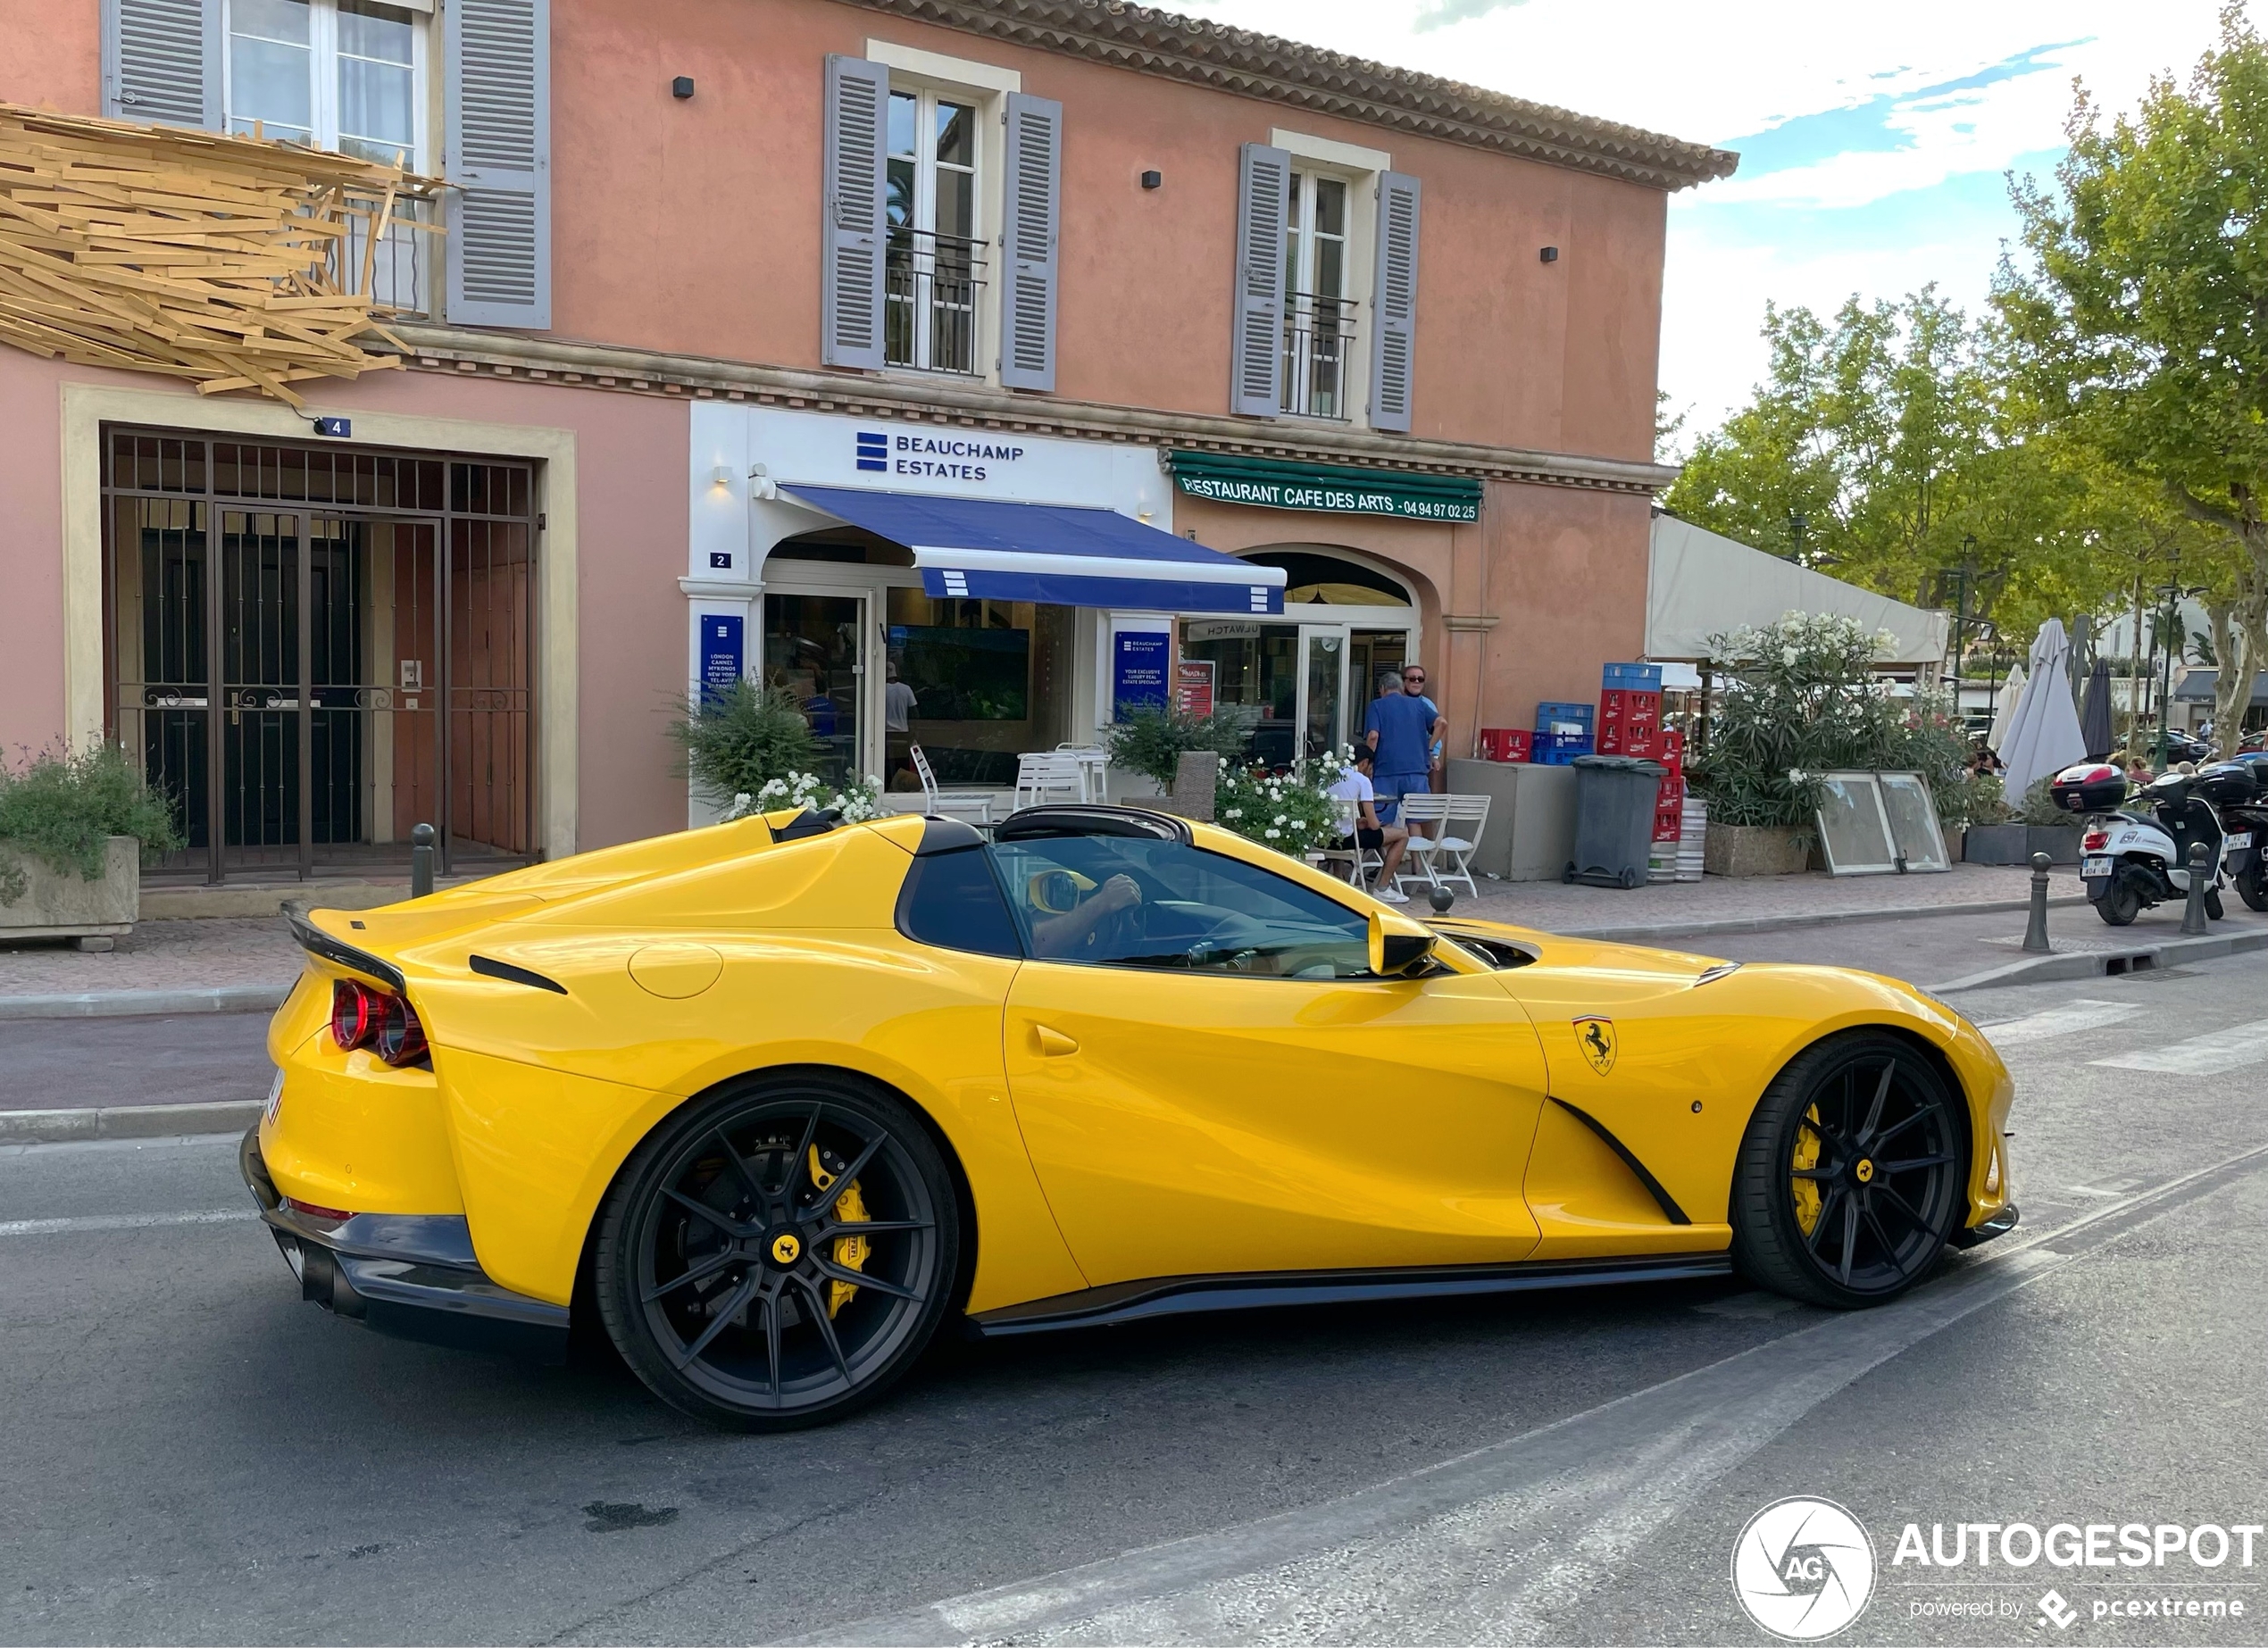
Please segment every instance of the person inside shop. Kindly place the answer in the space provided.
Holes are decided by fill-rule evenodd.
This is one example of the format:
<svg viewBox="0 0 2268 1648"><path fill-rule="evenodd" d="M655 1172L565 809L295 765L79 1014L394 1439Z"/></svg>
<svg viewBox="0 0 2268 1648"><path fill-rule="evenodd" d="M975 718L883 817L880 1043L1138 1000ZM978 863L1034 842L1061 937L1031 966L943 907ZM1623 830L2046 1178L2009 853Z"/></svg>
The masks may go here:
<svg viewBox="0 0 2268 1648"><path fill-rule="evenodd" d="M912 687L901 680L896 658L887 660L884 710L887 756L892 775L891 787L894 790L921 788L919 777L912 763L910 720L920 702Z"/></svg>
<svg viewBox="0 0 2268 1648"><path fill-rule="evenodd" d="M1431 699L1426 695L1427 673L1422 665L1413 661L1402 666L1399 694L1382 695L1370 704L1365 719L1364 742L1374 753L1374 784L1380 818L1399 823L1399 800L1405 794L1430 792L1434 748L1446 738L1447 724Z"/></svg>
<svg viewBox="0 0 2268 1648"><path fill-rule="evenodd" d="M1395 877L1407 844L1408 830L1399 824L1380 822L1372 778L1374 753L1367 745L1355 746L1352 762L1343 769L1340 779L1326 792L1334 801L1355 803L1354 828L1351 836L1340 836L1333 845L1337 849L1379 853L1381 859L1374 895L1387 903L1408 903L1407 895L1399 890Z"/></svg>

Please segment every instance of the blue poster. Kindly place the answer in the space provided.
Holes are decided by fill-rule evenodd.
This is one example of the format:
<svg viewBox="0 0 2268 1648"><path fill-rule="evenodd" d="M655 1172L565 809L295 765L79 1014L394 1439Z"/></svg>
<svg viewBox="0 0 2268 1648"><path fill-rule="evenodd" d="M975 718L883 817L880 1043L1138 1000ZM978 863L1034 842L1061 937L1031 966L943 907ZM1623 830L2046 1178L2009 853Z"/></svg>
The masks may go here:
<svg viewBox="0 0 2268 1648"><path fill-rule="evenodd" d="M701 680L704 699L713 700L723 689L742 678L744 670L744 619L738 615L710 613L702 616Z"/></svg>
<svg viewBox="0 0 2268 1648"><path fill-rule="evenodd" d="M1120 630L1113 634L1113 720L1124 721L1136 712L1147 710L1163 711L1168 703L1172 637L1165 631Z"/></svg>

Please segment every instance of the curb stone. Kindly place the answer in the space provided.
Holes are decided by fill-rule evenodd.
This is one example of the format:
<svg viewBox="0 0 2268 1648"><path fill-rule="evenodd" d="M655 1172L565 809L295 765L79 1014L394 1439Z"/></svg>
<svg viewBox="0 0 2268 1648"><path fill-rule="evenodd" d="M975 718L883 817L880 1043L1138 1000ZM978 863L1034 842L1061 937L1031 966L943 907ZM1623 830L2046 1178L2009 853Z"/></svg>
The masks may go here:
<svg viewBox="0 0 2268 1648"><path fill-rule="evenodd" d="M1939 995L1971 990L2162 970L2187 963L2268 949L2268 929L2174 940L2112 951L2079 952L2028 958L1927 987L1931 993Z"/></svg>
<svg viewBox="0 0 2268 1648"><path fill-rule="evenodd" d="M0 1020L271 1011L280 1005L293 986L283 984L168 990L136 990L14 996L0 995Z"/></svg>
<svg viewBox="0 0 2268 1648"><path fill-rule="evenodd" d="M1914 908L1796 913L1788 915L1603 927L1537 928L1563 936L1613 942L1639 942L1650 939L1745 934L1823 925L1898 920L2029 911L2030 898L1961 903ZM2083 907L2089 901L2082 895L2066 895L2047 899L2049 908ZM1533 925L1514 920L1511 925Z"/></svg>
<svg viewBox="0 0 2268 1648"><path fill-rule="evenodd" d="M0 1111L0 1145L58 1143L101 1139L143 1139L240 1132L258 1120L264 1105L263 1099L185 1104Z"/></svg>

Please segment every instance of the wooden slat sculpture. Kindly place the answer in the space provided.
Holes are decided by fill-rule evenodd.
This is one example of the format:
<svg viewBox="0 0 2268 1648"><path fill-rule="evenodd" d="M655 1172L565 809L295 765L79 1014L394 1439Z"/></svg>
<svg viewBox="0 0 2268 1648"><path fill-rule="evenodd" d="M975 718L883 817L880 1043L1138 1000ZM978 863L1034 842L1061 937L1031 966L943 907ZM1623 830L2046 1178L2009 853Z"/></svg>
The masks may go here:
<svg viewBox="0 0 2268 1648"><path fill-rule="evenodd" d="M0 103L0 340L46 357L188 379L204 394L249 388L301 406L291 384L399 366L400 355L367 353L359 338L402 345L378 319L397 312L372 300L379 251L411 235L439 232L416 204L435 199L440 185L393 166L270 140L63 115Z"/></svg>

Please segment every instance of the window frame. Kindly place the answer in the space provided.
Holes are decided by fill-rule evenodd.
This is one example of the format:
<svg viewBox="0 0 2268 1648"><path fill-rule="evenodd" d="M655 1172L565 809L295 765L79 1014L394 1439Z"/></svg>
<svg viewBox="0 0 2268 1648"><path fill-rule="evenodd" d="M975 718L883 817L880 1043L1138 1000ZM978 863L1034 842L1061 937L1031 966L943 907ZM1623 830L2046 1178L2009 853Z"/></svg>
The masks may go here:
<svg viewBox="0 0 2268 1648"><path fill-rule="evenodd" d="M1271 130L1269 144L1288 154L1290 178L1325 177L1346 185L1342 312L1353 331L1345 338L1340 371L1341 410L1336 416L1316 413L1289 403L1294 399L1293 374L1286 369L1279 388L1277 417L1357 429L1369 428L1371 354L1376 324L1376 249L1380 176L1393 170L1393 155L1386 152L1280 128ZM1283 324L1288 331L1293 317L1289 293L1301 289L1289 258L1286 259Z"/></svg>
<svg viewBox="0 0 2268 1648"><path fill-rule="evenodd" d="M340 39L338 0L305 0L310 11L308 52L312 84L310 107L313 129L307 146L329 153L342 153L338 129ZM432 117L432 37L438 13L414 5L396 5L411 14L411 107L413 140L404 152L404 167L412 172L430 173L435 123ZM221 106L222 132L249 131L256 117L237 113L234 52L236 0L221 0ZM263 124L263 135L273 136Z"/></svg>

